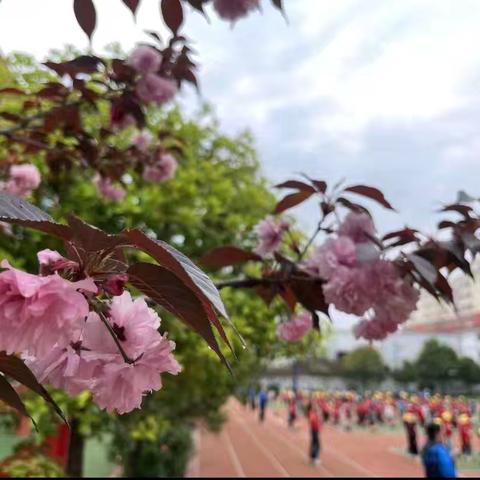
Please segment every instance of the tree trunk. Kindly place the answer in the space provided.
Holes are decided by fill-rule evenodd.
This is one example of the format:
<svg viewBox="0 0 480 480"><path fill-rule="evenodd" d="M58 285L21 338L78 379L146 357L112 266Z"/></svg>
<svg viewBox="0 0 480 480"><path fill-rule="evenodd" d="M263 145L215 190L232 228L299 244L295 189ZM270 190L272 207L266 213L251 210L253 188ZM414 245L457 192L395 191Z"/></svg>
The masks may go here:
<svg viewBox="0 0 480 480"><path fill-rule="evenodd" d="M85 446L85 440L79 431L79 420L73 417L70 422L70 438L68 452L67 467L66 472L68 476L75 478L79 478L83 477L84 450Z"/></svg>
<svg viewBox="0 0 480 480"><path fill-rule="evenodd" d="M124 467L125 471L124 472L126 477L138 477L142 476L138 470L139 462L141 462L143 446L144 442L140 440L134 441L134 447L128 456L125 463Z"/></svg>

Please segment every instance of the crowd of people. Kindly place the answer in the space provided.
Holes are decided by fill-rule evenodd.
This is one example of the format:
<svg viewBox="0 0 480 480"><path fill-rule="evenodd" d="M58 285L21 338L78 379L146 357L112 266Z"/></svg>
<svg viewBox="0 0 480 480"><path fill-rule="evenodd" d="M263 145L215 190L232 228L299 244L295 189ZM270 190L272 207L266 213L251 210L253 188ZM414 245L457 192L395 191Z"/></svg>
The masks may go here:
<svg viewBox="0 0 480 480"><path fill-rule="evenodd" d="M382 426L393 429L403 427L406 440L406 452L413 456L420 455L428 477L455 477L454 457L458 455L471 455L473 451L473 438L480 435L480 429L475 428L480 411L475 400L462 397L443 396L426 392L413 394L404 392L368 392L361 394L351 391L322 392L318 391L267 391L261 388L260 392L250 392L250 403L252 408L259 408L259 421L264 421L269 400L280 400L285 408L288 426L293 428L300 417L307 417L310 431L310 459L313 464L319 462L320 450L320 434L322 426L329 424L350 431L356 428L369 428L375 430Z"/></svg>

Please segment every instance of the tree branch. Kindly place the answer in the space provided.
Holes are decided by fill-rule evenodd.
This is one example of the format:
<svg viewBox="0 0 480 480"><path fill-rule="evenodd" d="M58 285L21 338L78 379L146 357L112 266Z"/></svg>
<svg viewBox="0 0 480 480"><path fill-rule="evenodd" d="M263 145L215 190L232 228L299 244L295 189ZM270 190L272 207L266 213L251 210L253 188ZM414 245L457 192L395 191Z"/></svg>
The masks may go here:
<svg viewBox="0 0 480 480"><path fill-rule="evenodd" d="M262 286L281 285L290 280L300 280L313 283L318 281L318 279L314 277L301 276L297 276L291 274L280 278L251 278L253 277L239 278L222 281L215 283L216 288L220 290L221 289L229 287L234 288L253 288L258 286Z"/></svg>

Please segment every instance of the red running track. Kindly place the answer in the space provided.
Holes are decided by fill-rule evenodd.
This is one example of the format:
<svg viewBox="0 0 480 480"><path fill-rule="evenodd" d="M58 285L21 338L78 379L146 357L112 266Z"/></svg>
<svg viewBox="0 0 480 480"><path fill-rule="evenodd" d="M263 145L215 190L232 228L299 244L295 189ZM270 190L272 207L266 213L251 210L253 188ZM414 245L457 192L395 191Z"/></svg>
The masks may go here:
<svg viewBox="0 0 480 480"><path fill-rule="evenodd" d="M300 419L294 430L287 427L283 412L267 411L267 417L263 425L259 423L256 413L244 407L235 400L231 400L225 409L229 419L221 433L214 434L200 428L196 434L197 454L191 465L188 477L357 477L420 477L424 474L418 459L413 459L400 453L404 447L404 437L398 433L374 433L367 431L345 432L327 425L322 431L321 464L312 467L307 459L308 443L308 429L304 419Z"/></svg>

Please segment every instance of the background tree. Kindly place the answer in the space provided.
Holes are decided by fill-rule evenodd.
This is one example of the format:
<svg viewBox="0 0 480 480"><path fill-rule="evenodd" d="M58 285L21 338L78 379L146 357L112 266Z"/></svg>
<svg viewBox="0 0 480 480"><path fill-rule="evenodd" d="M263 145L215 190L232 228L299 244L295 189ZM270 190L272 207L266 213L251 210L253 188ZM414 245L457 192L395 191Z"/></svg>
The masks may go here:
<svg viewBox="0 0 480 480"><path fill-rule="evenodd" d="M346 377L358 382L365 388L371 383L375 382L379 382L386 378L387 372L387 368L384 363L380 353L372 347L368 346L361 346L346 354L341 361L341 368L343 373Z"/></svg>
<svg viewBox="0 0 480 480"><path fill-rule="evenodd" d="M274 201L260 172L252 138L247 132L231 137L222 134L210 108L205 106L192 118L186 119L178 108L151 109L147 118L151 135L157 135L162 128L171 132L179 152L178 157L181 167L174 178L160 185L144 183L133 172L126 180L127 195L120 201L102 200L85 172L78 166L56 173L54 179L50 178L42 154L28 157L47 175L39 189L33 193L33 202L38 205L48 205L52 215L60 221L73 212L88 222L111 232L117 232L125 228L140 227L171 243L194 259L218 244L240 242L247 247L253 246L253 238L241 239L273 207ZM127 471L133 475L144 473L137 470L142 464L135 458L168 443L169 438L176 444L188 445L192 425L200 419L212 426L221 424L221 407L227 398L262 367L262 359L271 358L282 351L276 339L274 324L265 321L276 309L275 304L269 309L260 299L249 292L225 290L224 300L234 323L248 346L243 350L237 336L229 331L239 361L229 357L236 375L234 379L200 337L181 326L164 311L160 312L163 320L162 326L177 343L176 354L184 369L181 375L164 379L165 389L147 401L143 409L114 422L87 400L78 402L56 392L55 397L70 417L79 420L76 424L80 437L108 431L114 433L114 456L120 455ZM0 256L8 258L14 265L34 270L37 263L35 252L43 248L61 249L61 242L38 233L13 227L13 234L0 236ZM27 55L13 55L8 60L10 81L36 85L46 71ZM165 454L158 457L157 471L180 474L185 464ZM36 407L41 414L37 420L44 430L52 420L47 411ZM135 131L131 128L118 134L113 142L123 142ZM158 433L152 439L151 430L139 428L146 420L158 427L152 429ZM86 122L95 123L101 113L93 112ZM9 108L15 111L18 100L13 96L9 101ZM81 443L72 458L81 458ZM11 153L5 148L0 154L6 156Z"/></svg>
<svg viewBox="0 0 480 480"><path fill-rule="evenodd" d="M420 387L444 390L448 382L458 377L458 357L455 351L450 346L440 344L435 338L426 342L423 347L415 364Z"/></svg>

